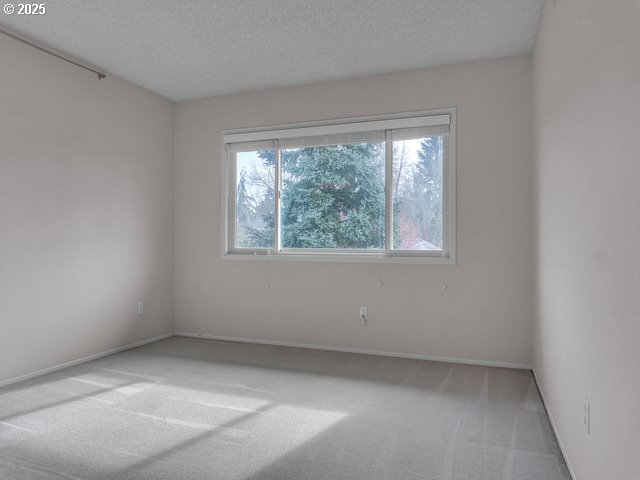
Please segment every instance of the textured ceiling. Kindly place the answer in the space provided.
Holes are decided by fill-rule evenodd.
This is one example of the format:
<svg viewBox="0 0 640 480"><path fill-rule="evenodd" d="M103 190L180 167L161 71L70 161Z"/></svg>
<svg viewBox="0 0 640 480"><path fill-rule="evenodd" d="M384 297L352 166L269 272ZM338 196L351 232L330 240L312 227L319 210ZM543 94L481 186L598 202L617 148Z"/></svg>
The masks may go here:
<svg viewBox="0 0 640 480"><path fill-rule="evenodd" d="M89 63L176 101L225 94L362 76L480 59L530 53L534 45L544 0L186 0L54 0L47 3L46 15L36 16L0 14L0 26Z"/></svg>

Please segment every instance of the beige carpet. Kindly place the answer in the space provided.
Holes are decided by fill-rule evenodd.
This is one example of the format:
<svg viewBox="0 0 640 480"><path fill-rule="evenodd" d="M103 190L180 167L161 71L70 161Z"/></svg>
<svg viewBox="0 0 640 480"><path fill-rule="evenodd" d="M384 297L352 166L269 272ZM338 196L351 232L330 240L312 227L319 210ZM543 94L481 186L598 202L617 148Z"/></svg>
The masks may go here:
<svg viewBox="0 0 640 480"><path fill-rule="evenodd" d="M423 361L176 337L0 389L0 479L176 479L256 479L459 480L569 480L569 476L532 377L529 371L459 365Z"/></svg>

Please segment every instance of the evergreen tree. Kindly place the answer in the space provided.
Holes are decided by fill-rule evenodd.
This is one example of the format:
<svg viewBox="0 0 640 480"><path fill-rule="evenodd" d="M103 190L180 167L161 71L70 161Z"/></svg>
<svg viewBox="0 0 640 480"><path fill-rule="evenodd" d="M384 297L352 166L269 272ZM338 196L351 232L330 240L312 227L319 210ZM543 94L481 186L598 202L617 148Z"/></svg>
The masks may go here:
<svg viewBox="0 0 640 480"><path fill-rule="evenodd" d="M443 136L427 137L421 141L421 148L418 152L418 161L414 178L414 193L417 197L417 211L418 223L421 227L421 234L423 239L438 247L442 247L442 214L443 200L442 195L443 173L442 168Z"/></svg>
<svg viewBox="0 0 640 480"><path fill-rule="evenodd" d="M255 217L255 213L252 199L247 192L247 172L243 169L240 173L240 178L238 181L238 185L236 203L236 220L238 227L236 234L238 235L238 245L246 245L247 238L245 232Z"/></svg>
<svg viewBox="0 0 640 480"><path fill-rule="evenodd" d="M341 145L282 150L282 183L283 187L281 212L282 244L283 248L384 248L384 149L383 144L365 144ZM259 155L267 165L272 165L275 160L274 151L263 151ZM273 211L261 213L264 225L274 226ZM252 242L261 241L264 232L253 231L250 235ZM270 200L273 205L273 194Z"/></svg>
<svg viewBox="0 0 640 480"><path fill-rule="evenodd" d="M407 249L440 248L442 244L442 170L443 136L422 138L417 154L417 163L408 166L406 160L407 155L405 142L394 143L394 195L393 199L394 223L394 248Z"/></svg>
<svg viewBox="0 0 640 480"><path fill-rule="evenodd" d="M384 248L385 221L384 162L384 143L323 146L281 150L282 166L281 232L283 248ZM426 241L437 247L442 247L443 181L443 136L427 137L421 141L417 164L406 163L408 153L398 150L394 155L393 185L394 189L394 245L398 248L420 248L420 241ZM259 199L246 199L246 176L242 172L238 188L238 224L242 223L245 217L240 205L248 205L246 236L249 246L272 249L275 245L275 187L272 175L275 164L275 150L258 152L264 168L258 169L249 175L250 182L255 185L259 184L264 195Z"/></svg>
<svg viewBox="0 0 640 480"><path fill-rule="evenodd" d="M259 156L262 160L265 168L255 169L249 175L250 182L262 193L261 197L257 199L253 199L253 206L254 218L252 224L247 228L248 246L259 248L275 248L275 189L273 173L275 162L275 151L259 151Z"/></svg>

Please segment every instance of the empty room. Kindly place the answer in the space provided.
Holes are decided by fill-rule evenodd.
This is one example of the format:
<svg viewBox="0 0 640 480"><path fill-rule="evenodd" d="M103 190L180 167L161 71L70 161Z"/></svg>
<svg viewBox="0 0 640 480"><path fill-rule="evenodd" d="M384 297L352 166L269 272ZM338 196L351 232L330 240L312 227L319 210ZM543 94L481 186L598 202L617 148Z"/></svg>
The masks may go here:
<svg viewBox="0 0 640 480"><path fill-rule="evenodd" d="M0 14L0 480L640 480L640 0L85 0L25 4L4 0Z"/></svg>

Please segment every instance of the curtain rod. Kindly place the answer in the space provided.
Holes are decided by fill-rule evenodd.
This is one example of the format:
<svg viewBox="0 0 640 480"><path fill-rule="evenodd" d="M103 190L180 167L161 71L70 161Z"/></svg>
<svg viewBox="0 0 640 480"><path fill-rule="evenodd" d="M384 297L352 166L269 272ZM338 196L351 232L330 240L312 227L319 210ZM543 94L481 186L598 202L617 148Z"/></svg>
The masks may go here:
<svg viewBox="0 0 640 480"><path fill-rule="evenodd" d="M105 78L106 74L72 60L54 52L49 50L42 47L4 30L0 28L0 33L23 43L55 57L96 74L99 79Z"/></svg>

